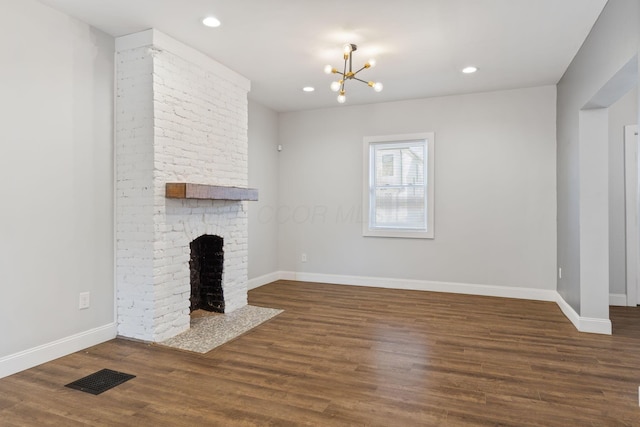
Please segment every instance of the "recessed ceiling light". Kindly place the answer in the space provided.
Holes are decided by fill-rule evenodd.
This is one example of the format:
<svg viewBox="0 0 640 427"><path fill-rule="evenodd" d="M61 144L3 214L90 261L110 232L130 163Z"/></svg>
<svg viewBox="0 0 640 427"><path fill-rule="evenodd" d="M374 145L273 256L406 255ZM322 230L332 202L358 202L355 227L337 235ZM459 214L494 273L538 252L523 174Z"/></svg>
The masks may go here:
<svg viewBox="0 0 640 427"><path fill-rule="evenodd" d="M221 22L216 18L212 16L207 16L209 17L204 18L202 22L205 26L213 28L218 27L221 25Z"/></svg>
<svg viewBox="0 0 640 427"><path fill-rule="evenodd" d="M305 92L312 92L316 89L314 87L306 86L308 87L304 87L303 90Z"/></svg>
<svg viewBox="0 0 640 427"><path fill-rule="evenodd" d="M478 70L477 67L473 66L469 66L462 69L462 72L466 74L470 74L474 73Z"/></svg>

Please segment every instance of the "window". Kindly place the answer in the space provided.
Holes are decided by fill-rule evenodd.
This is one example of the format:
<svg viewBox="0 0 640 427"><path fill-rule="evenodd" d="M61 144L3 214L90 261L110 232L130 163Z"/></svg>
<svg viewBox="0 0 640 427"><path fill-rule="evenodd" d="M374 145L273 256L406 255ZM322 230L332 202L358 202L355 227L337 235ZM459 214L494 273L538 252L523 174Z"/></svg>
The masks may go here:
<svg viewBox="0 0 640 427"><path fill-rule="evenodd" d="M363 236L419 238L434 238L434 133L421 133L404 135L364 137L364 211Z"/></svg>

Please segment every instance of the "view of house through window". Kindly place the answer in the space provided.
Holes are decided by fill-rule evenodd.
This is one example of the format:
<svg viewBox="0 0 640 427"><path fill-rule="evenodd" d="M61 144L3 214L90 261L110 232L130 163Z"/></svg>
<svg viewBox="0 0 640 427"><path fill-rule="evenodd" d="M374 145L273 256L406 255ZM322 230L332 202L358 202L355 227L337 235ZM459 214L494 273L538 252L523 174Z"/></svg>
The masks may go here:
<svg viewBox="0 0 640 427"><path fill-rule="evenodd" d="M384 137L365 137L365 205L366 219L363 231L364 236L433 238L433 132L415 135L404 135Z"/></svg>

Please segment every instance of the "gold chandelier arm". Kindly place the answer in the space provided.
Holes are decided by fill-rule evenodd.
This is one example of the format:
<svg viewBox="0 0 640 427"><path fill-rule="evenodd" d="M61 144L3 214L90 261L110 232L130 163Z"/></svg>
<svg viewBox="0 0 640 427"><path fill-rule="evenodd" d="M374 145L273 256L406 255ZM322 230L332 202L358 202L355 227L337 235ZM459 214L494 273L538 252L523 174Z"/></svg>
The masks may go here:
<svg viewBox="0 0 640 427"><path fill-rule="evenodd" d="M359 73L361 71L367 68L370 68L366 66L364 66L358 70L355 73L354 71L354 75Z"/></svg>
<svg viewBox="0 0 640 427"><path fill-rule="evenodd" d="M348 54L350 55L345 54L344 57L344 67L342 75L342 79L340 87L340 92L338 92L342 95L344 95L345 89L345 83L347 75L347 64L348 58L352 55Z"/></svg>
<svg viewBox="0 0 640 427"><path fill-rule="evenodd" d="M368 85L369 85L369 82L356 77L352 77L352 79L362 82Z"/></svg>
<svg viewBox="0 0 640 427"><path fill-rule="evenodd" d="M347 64L348 58L347 60L347 55L345 55L345 59L343 73L342 72L343 77L346 77L347 73Z"/></svg>

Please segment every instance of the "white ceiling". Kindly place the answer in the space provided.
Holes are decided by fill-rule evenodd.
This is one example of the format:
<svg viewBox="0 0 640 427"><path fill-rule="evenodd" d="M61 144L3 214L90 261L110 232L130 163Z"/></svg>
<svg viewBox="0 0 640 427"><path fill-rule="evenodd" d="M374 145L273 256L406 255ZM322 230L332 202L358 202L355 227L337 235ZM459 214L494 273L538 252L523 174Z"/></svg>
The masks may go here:
<svg viewBox="0 0 640 427"><path fill-rule="evenodd" d="M347 83L347 105L554 84L559 81L608 0L272 0L39 0L44 3L90 24L115 37L151 28L157 29L197 49L250 79L252 83L251 98L278 111L286 111L337 106L336 94L328 89L333 77L322 73L325 65L341 66L342 45L348 42L359 45L354 57L354 68L372 57L377 58L377 67L361 72L362 79L384 82L384 91L376 93L364 84L352 81ZM210 14L219 18L223 24L214 30L201 25L202 18ZM459 70L470 63L480 69L475 75L464 75ZM302 86L315 86L315 92L303 93Z"/></svg>

